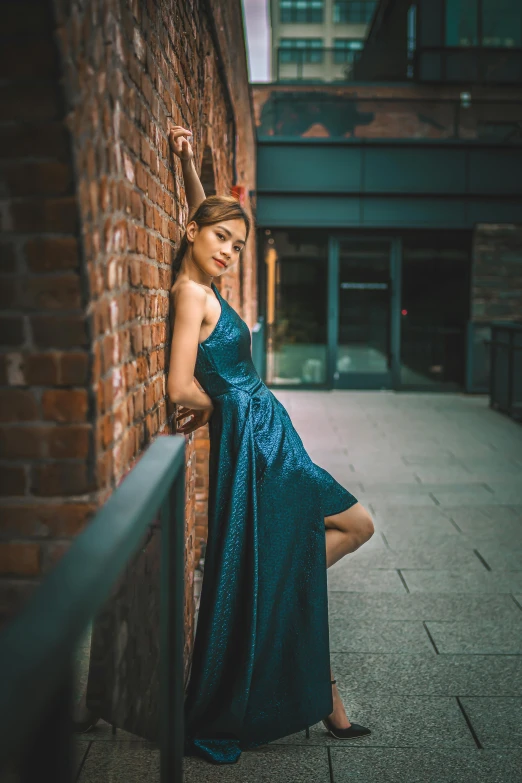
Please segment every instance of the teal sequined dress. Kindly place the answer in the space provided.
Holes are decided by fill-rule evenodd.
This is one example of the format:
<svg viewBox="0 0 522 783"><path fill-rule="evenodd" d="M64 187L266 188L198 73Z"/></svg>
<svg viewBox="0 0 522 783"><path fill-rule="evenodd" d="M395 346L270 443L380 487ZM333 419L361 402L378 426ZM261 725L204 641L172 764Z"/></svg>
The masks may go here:
<svg viewBox="0 0 522 783"><path fill-rule="evenodd" d="M324 517L346 510L358 500L310 458L286 410L261 379L252 363L250 329L211 283L222 309L213 333L199 344L194 375L213 402L214 410L208 424L210 438L208 528L204 573L190 676L185 699L185 755L197 755L215 763L235 763L243 751L313 726L333 710L330 670L325 531Z"/></svg>

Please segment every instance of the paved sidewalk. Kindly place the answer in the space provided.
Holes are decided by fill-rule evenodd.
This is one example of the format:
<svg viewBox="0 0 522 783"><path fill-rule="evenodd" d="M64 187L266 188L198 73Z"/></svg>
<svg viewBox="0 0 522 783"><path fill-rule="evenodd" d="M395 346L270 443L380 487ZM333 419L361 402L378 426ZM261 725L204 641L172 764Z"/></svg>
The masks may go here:
<svg viewBox="0 0 522 783"><path fill-rule="evenodd" d="M369 543L328 570L332 667L350 719L371 727L373 735L349 743L330 738L321 723L312 728L309 741L302 732L242 755L237 765L215 766L194 758L185 759L185 783L269 783L518 783L522 778L522 426L489 409L487 396L355 391L324 392L278 391L313 460L331 472L372 513L377 531ZM119 730L113 739L108 726L101 724L90 734L77 738L78 761L84 760L79 783L159 781L159 753L153 746Z"/></svg>

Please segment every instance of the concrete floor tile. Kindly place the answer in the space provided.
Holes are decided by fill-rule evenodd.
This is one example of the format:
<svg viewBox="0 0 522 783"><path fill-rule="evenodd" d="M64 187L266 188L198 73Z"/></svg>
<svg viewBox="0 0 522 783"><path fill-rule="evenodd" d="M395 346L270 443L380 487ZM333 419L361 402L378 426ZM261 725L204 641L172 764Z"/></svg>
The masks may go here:
<svg viewBox="0 0 522 783"><path fill-rule="evenodd" d="M466 571L424 570L405 569L401 572L410 592L442 592L467 593L510 593L522 590L522 572L489 572L485 570L481 572L476 571L470 572Z"/></svg>
<svg viewBox="0 0 522 783"><path fill-rule="evenodd" d="M522 698L473 698L467 697L462 699L462 703L475 732L484 748L522 748Z"/></svg>
<svg viewBox="0 0 522 783"><path fill-rule="evenodd" d="M330 650L337 653L344 652L390 653L407 652L429 652L434 653L432 645L421 622L397 621L393 622L387 621L376 622L372 619L364 620L355 620L351 622L346 620L342 624L330 621Z"/></svg>
<svg viewBox="0 0 522 783"><path fill-rule="evenodd" d="M393 570L383 570L365 571L361 569L351 569L340 567L336 563L327 570L328 591L346 591L362 593L374 592L397 593L403 593L407 592L401 579L397 571Z"/></svg>
<svg viewBox="0 0 522 783"><path fill-rule="evenodd" d="M508 754L482 750L458 750L434 748L367 748L346 747L331 747L331 754L334 783L519 783L522 758L516 751Z"/></svg>
<svg viewBox="0 0 522 783"><path fill-rule="evenodd" d="M90 747L77 783L121 783L129 783L145 781L149 783L159 783L160 755L159 750L144 746L140 743L93 743Z"/></svg>
<svg viewBox="0 0 522 783"><path fill-rule="evenodd" d="M249 751L243 751L237 763L230 765L216 765L195 757L185 757L184 762L184 783L217 783L302 783L306 781L312 783L330 783L329 765L327 749L319 747L296 747L288 745L270 743Z"/></svg>
<svg viewBox="0 0 522 783"><path fill-rule="evenodd" d="M427 621L427 627L440 654L479 654L502 655L522 655L522 613L518 620L501 625L495 620L486 621L432 622Z"/></svg>
<svg viewBox="0 0 522 783"><path fill-rule="evenodd" d="M499 571L522 570L522 547L519 548L496 542L490 539L478 543L476 548L481 556L493 571Z"/></svg>
<svg viewBox="0 0 522 783"><path fill-rule="evenodd" d="M449 547L443 550L420 548L401 549L397 551L393 551L382 548L366 551L364 546L354 553L346 555L342 561L349 568L380 569L405 569L409 568L422 569L441 569L454 570L466 568L466 569L483 571L485 566L475 554L472 549Z"/></svg>
<svg viewBox="0 0 522 783"><path fill-rule="evenodd" d="M473 594L416 592L411 594L339 592L331 591L328 596L330 626L335 623L356 620L371 620L377 622L406 620L463 622L495 620L502 625L519 622L521 610L513 600L511 595L503 594Z"/></svg>
<svg viewBox="0 0 522 783"><path fill-rule="evenodd" d="M450 697L427 697L405 696L394 694L356 694L350 693L338 684L349 720L368 727L372 733L354 740L358 747L402 747L433 746L460 747L466 749L475 749L475 744L456 700ZM276 743L299 745L339 745L340 741L333 737L327 731L321 722L310 728L310 738L306 739L304 731L279 740Z"/></svg>
<svg viewBox="0 0 522 783"><path fill-rule="evenodd" d="M346 694L349 703L354 695L360 700L372 693L378 694L393 693L403 696L522 696L522 655L438 655L423 653L392 654L333 653L331 657L332 671Z"/></svg>

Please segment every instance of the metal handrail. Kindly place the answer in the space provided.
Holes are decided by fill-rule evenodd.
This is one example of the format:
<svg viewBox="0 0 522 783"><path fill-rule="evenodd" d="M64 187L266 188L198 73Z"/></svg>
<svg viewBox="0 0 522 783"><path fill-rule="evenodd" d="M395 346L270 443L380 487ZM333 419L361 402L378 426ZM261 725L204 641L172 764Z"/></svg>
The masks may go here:
<svg viewBox="0 0 522 783"><path fill-rule="evenodd" d="M184 681L184 579L185 439L182 434L157 438L85 529L76 538L70 548L33 594L24 608L3 630L0 637L0 770L14 760L21 768L24 783L45 779L65 783L73 780L72 746L73 656L87 626L101 607L128 562L138 550L148 528L159 512L161 520L160 687L160 778L162 783L182 781L184 731L183 718Z"/></svg>
<svg viewBox="0 0 522 783"><path fill-rule="evenodd" d="M489 385L490 408L506 413L515 420L522 421L522 356L517 363L515 356L516 352L522 351L522 343L515 345L515 335L521 335L522 342L522 323L498 321L492 321L491 326L491 339L484 341L490 347L491 357L490 387ZM504 340L498 339L502 333L508 338ZM504 354L504 362L500 363L502 349Z"/></svg>

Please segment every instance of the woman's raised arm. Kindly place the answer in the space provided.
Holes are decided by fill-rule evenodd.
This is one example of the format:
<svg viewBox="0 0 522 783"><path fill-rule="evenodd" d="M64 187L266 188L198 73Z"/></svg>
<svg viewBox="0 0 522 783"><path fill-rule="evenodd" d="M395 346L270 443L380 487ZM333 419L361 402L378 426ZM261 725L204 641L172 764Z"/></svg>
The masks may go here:
<svg viewBox="0 0 522 783"><path fill-rule="evenodd" d="M192 136L191 131L180 126L175 126L170 127L168 135L170 145L172 150L180 159L182 167L185 189L189 210L188 221L206 196L198 175L194 165L194 154L189 140Z"/></svg>

